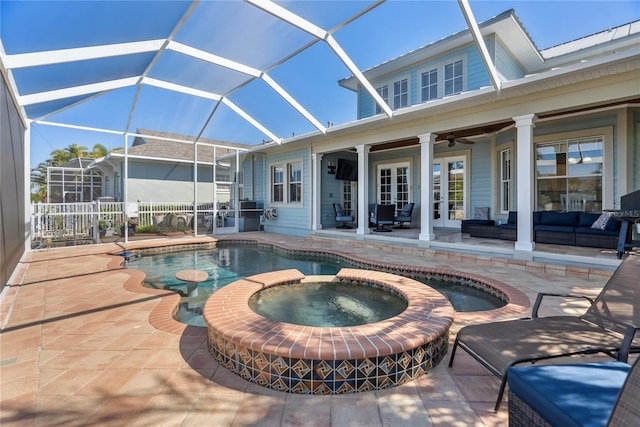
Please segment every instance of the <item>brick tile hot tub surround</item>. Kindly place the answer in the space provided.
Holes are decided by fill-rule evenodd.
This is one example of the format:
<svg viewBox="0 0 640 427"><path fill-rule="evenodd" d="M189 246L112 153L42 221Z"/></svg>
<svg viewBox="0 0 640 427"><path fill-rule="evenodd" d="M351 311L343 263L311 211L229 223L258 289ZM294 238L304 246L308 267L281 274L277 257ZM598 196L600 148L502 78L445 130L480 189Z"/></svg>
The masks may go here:
<svg viewBox="0 0 640 427"><path fill-rule="evenodd" d="M384 272L344 268L334 276L305 276L296 269L271 272L252 276L227 285L212 295L204 306L203 315L208 328L209 350L219 363L247 380L271 389L300 394L342 394L389 388L420 377L438 364L447 352L449 329L453 322L454 309L444 296L430 287L412 279ZM320 277L382 288L401 296L408 301L407 309L396 316L371 324L347 327L314 327L297 325L270 320L252 311L248 304L249 298L257 292L269 287L316 280Z"/></svg>

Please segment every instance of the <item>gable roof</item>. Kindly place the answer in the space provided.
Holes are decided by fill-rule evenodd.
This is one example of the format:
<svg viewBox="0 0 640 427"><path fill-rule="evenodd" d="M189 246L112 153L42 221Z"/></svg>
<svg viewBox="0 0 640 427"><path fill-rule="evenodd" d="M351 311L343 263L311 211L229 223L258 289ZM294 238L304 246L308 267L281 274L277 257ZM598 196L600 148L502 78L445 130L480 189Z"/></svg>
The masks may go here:
<svg viewBox="0 0 640 427"><path fill-rule="evenodd" d="M576 61L575 55L580 55L581 59L592 58L604 53L610 53L611 49L610 43L615 42L618 49L637 46L640 34L640 20L603 31L577 40L570 41L541 51L540 52L512 8L488 20L478 24L484 38L494 33L523 68L526 74L533 74ZM431 43L367 69L363 72L369 80L374 81L387 75L462 47L473 41L469 28ZM344 87L357 92L358 83L352 75L337 82Z"/></svg>
<svg viewBox="0 0 640 427"><path fill-rule="evenodd" d="M136 137L132 145L127 151L128 156L152 159L166 161L178 161L193 162L194 154L194 145L185 141L195 141L196 137L145 129L138 129ZM198 162L207 163L212 163L214 159L214 149L216 159L248 150L253 145L235 143L204 138L198 139ZM124 156L124 149L116 149L111 154L112 157L117 157Z"/></svg>

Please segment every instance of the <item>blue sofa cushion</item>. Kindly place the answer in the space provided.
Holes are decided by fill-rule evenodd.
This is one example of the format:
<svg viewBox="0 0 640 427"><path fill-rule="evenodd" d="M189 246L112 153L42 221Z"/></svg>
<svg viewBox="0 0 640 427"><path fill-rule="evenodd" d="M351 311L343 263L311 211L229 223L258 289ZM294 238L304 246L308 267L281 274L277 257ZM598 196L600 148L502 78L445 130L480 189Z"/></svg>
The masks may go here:
<svg viewBox="0 0 640 427"><path fill-rule="evenodd" d="M510 224L517 224L517 212L515 211L509 211L507 223Z"/></svg>
<svg viewBox="0 0 640 427"><path fill-rule="evenodd" d="M578 222L578 212L559 212L543 211L541 214L540 224L545 225L549 225L570 226L575 227Z"/></svg>
<svg viewBox="0 0 640 427"><path fill-rule="evenodd" d="M619 235L619 231L611 230L605 230L597 229L589 227L578 227L574 230L576 234L589 234L593 235L612 236L617 236Z"/></svg>
<svg viewBox="0 0 640 427"><path fill-rule="evenodd" d="M600 215L596 213L579 212L578 223L577 222L576 227L591 227L592 224L598 219Z"/></svg>
<svg viewBox="0 0 640 427"><path fill-rule="evenodd" d="M570 233L574 233L575 229L574 226L570 226L550 225L538 225L534 227L535 232L536 231L548 231L555 232Z"/></svg>
<svg viewBox="0 0 640 427"><path fill-rule="evenodd" d="M613 218L610 218L610 219L607 223L605 230L619 232L621 227L622 221L617 220Z"/></svg>
<svg viewBox="0 0 640 427"><path fill-rule="evenodd" d="M503 229L517 230L517 224L513 223L507 223L505 224L501 224L499 227Z"/></svg>
<svg viewBox="0 0 640 427"><path fill-rule="evenodd" d="M550 423L556 426L606 426L618 396L630 369L630 365L620 362L593 363L543 366L544 365L510 367L508 371L508 383L510 390Z"/></svg>
<svg viewBox="0 0 640 427"><path fill-rule="evenodd" d="M542 211L534 211L533 214L533 225L539 225L541 222Z"/></svg>

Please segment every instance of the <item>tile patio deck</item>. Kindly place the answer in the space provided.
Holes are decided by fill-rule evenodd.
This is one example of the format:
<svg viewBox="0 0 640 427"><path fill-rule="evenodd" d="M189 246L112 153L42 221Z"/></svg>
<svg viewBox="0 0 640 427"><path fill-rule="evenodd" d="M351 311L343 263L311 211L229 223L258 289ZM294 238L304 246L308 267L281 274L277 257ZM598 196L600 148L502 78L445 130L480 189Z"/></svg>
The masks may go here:
<svg viewBox="0 0 640 427"><path fill-rule="evenodd" d="M205 329L179 323L167 317L178 296L166 291L139 291L139 273L119 267L121 259L106 254L151 245L215 241L209 237L182 237L130 242L126 244L108 244L35 251L27 253L1 300L0 371L0 423L4 426L100 425L163 426L410 426L418 425L459 426L506 426L508 421L506 407L495 414L492 409L499 381L463 352L457 355L453 368L447 368L448 357L427 375L417 380L392 389L351 395L311 396L280 393L247 382L218 365L207 350ZM382 254L387 263L447 268L488 277L519 289L531 300L538 291L568 291L596 296L611 270L585 267L570 267L451 252L422 250L405 246L317 237L299 238L266 233L243 233L219 237L223 239L257 239L293 248L312 248L349 253L366 259L379 260ZM543 314L557 312L579 314L583 308L580 303L564 302L554 306L547 306ZM486 320L487 314L456 315L452 333L465 323ZM508 317L527 314L523 306L522 313L506 312Z"/></svg>

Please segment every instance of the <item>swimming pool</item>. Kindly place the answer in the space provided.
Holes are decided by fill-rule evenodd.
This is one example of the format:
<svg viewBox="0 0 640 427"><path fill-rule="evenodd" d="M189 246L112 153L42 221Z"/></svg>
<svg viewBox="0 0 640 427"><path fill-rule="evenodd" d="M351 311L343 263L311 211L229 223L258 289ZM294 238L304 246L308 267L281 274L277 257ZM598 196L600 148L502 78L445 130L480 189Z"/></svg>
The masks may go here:
<svg viewBox="0 0 640 427"><path fill-rule="evenodd" d="M237 280L257 274L279 270L296 269L305 275L334 275L343 267L355 267L347 261L322 257L286 254L267 247L251 245L226 246L212 249L194 249L164 253L146 254L137 259L127 262L127 267L144 271L146 275L144 286L151 288L173 290L183 297L176 313L176 319L187 324L197 326L206 326L201 312L207 299L217 290ZM424 277L413 277L419 281L425 283L444 294L458 312L491 310L505 305L506 301L481 290L448 279L437 274L434 278ZM177 271L190 269L206 271L209 276L207 280L199 283L195 292L189 292L186 283L175 278Z"/></svg>

